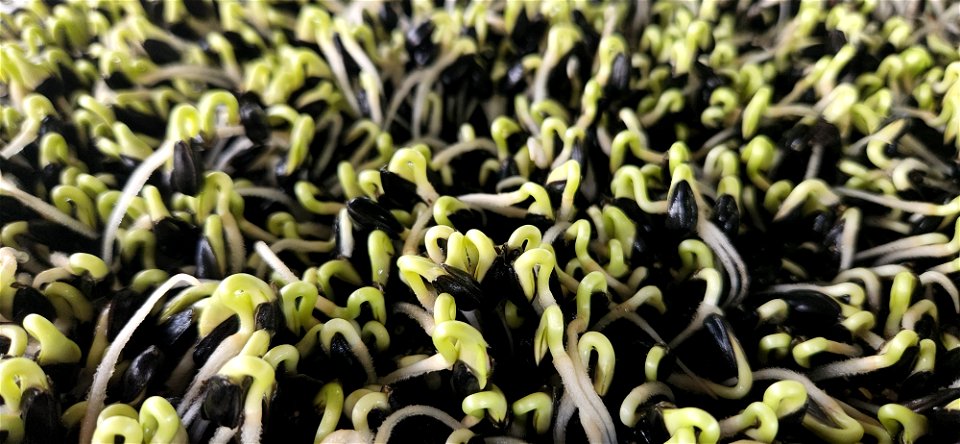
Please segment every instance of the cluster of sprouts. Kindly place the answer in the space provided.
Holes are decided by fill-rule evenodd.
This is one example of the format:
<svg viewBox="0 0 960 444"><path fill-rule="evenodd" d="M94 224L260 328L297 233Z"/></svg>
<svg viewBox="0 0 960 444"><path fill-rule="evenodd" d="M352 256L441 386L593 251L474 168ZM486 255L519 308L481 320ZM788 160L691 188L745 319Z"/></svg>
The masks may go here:
<svg viewBox="0 0 960 444"><path fill-rule="evenodd" d="M0 442L213 442L511 442L674 443L759 442L907 443L960 442L960 4L938 0L765 1L402 1L28 0L0 10Z"/></svg>

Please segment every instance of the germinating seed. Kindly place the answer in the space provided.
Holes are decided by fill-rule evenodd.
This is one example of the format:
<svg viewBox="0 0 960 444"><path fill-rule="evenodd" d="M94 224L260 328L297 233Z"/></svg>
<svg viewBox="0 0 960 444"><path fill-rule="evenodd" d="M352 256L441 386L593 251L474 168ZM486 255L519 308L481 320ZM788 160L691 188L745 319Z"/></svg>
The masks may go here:
<svg viewBox="0 0 960 444"><path fill-rule="evenodd" d="M0 442L588 442L687 443L741 442L960 443L960 3L943 1L657 2L478 1L248 2L199 0L54 2L29 0L0 9Z"/></svg>

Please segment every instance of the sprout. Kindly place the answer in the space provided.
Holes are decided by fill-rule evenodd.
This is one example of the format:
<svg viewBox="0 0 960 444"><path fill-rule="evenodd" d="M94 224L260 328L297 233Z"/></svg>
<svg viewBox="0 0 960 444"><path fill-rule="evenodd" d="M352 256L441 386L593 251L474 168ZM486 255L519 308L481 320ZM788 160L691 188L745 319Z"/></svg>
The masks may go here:
<svg viewBox="0 0 960 444"><path fill-rule="evenodd" d="M220 369L220 373L229 377L240 378L245 376L252 377L253 381L247 392L244 404L244 417L241 429L241 439L246 442L259 442L262 429L262 403L269 400L275 382L274 375L274 369L264 360L249 356L238 356L231 359Z"/></svg>
<svg viewBox="0 0 960 444"><path fill-rule="evenodd" d="M666 443L675 443L692 442L696 436L696 442L709 443L714 443L718 441L721 431L718 422L706 412L700 409L688 407L689 408L671 409L665 409L663 412L663 418L664 424L671 437ZM695 429L699 430L699 437L695 430Z"/></svg>
<svg viewBox="0 0 960 444"><path fill-rule="evenodd" d="M591 442L616 442L618 435L665 442L782 441L810 435L829 442L955 441L960 258L960 189L955 182L960 141L960 57L956 50L958 6L938 2L782 3L508 2L500 8L479 1L417 2L406 5L383 2L330 2L296 9L267 2L69 2L52 6L36 0L0 13L0 207L0 433L9 441L63 440L66 427L82 441L386 442L390 440L511 442L542 437L564 442L572 424ZM130 386L115 395L128 404L105 405L111 382Z"/></svg>
<svg viewBox="0 0 960 444"><path fill-rule="evenodd" d="M511 410L514 416L515 421L522 422L529 413L533 411L532 418L532 422L536 433L541 435L546 433L549 429L551 421L553 408L553 402L548 394L541 392L536 392L515 401L512 405Z"/></svg>
<svg viewBox="0 0 960 444"><path fill-rule="evenodd" d="M74 363L79 361L81 357L81 351L78 345L66 337L48 320L36 314L29 314L23 320L23 328L40 343L40 352L37 357L37 362L43 365L62 363Z"/></svg>
<svg viewBox="0 0 960 444"><path fill-rule="evenodd" d="M155 396L146 399L142 404L139 413L139 422L143 432L144 441L151 443L178 442L176 443L187 442L186 430L182 426L180 420L171 404L161 397Z"/></svg>
<svg viewBox="0 0 960 444"><path fill-rule="evenodd" d="M563 326L562 313L556 304L547 306L544 310L534 344L534 352L536 360L540 361L549 350L553 359L554 365L564 382L564 386L579 410L581 421L590 439L595 440L601 439L615 441L615 431L609 414L589 382L584 382L586 374L582 367L578 368L580 362L579 354L568 355L562 346ZM575 336L572 343L577 343Z"/></svg>
<svg viewBox="0 0 960 444"><path fill-rule="evenodd" d="M632 389L621 404L619 413L621 422L625 425L632 428L636 425L639 419L636 415L638 408L656 396L664 396L673 401L674 395L671 389L663 383L657 382L647 382Z"/></svg>
<svg viewBox="0 0 960 444"><path fill-rule="evenodd" d="M118 334L108 348L106 353L97 368L93 383L88 393L87 407L81 431L81 440L86 443L93 437L93 422L101 412L106 394L107 383L112 375L123 348L134 332L152 310L157 301L161 298L170 290L180 284L185 283L198 286L198 281L190 276L181 274L172 277L154 291Z"/></svg>
<svg viewBox="0 0 960 444"><path fill-rule="evenodd" d="M502 392L493 384L490 390L483 391L472 394L464 398L461 405L462 411L471 418L465 419L468 424L477 419L483 419L486 415L497 425L505 424L507 412L507 402Z"/></svg>

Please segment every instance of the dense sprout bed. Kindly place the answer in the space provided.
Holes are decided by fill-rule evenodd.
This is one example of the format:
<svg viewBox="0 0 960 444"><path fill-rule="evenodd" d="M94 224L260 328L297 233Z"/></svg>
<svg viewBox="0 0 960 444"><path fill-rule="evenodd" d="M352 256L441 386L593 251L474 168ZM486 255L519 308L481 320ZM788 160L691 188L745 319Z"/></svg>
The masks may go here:
<svg viewBox="0 0 960 444"><path fill-rule="evenodd" d="M647 2L326 1L319 5L281 1L29 1L0 12L0 437L2 442L631 442L959 442L960 431L960 4L945 1Z"/></svg>

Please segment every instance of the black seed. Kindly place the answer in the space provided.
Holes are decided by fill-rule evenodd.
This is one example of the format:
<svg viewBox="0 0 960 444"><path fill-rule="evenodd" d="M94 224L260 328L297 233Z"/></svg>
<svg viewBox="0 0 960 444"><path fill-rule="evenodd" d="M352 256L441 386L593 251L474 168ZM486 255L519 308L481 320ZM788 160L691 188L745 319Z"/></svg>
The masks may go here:
<svg viewBox="0 0 960 444"><path fill-rule="evenodd" d="M198 342L193 354L193 359L195 364L198 368L205 364L208 358L224 339L236 332L239 326L239 319L237 315L233 315L220 324Z"/></svg>
<svg viewBox="0 0 960 444"><path fill-rule="evenodd" d="M680 181L675 187L670 200L666 222L666 227L671 230L685 234L693 233L696 229L698 217L698 206L696 200L688 182L686 181Z"/></svg>
<svg viewBox="0 0 960 444"><path fill-rule="evenodd" d="M471 229L483 229L486 225L486 218L483 212L481 211L469 209L462 209L446 215L447 217L453 225L458 231L465 232Z"/></svg>
<svg viewBox="0 0 960 444"><path fill-rule="evenodd" d="M41 390L35 387L30 387L25 390L21 399L21 417L23 421L24 443L36 443L63 442L65 431L60 420L61 412L60 404L50 392Z"/></svg>
<svg viewBox="0 0 960 444"><path fill-rule="evenodd" d="M159 368L164 362L164 354L155 346L151 345L134 359L123 376L121 402L129 403L134 402L137 397L146 390L151 383Z"/></svg>
<svg viewBox="0 0 960 444"><path fill-rule="evenodd" d="M397 238L399 233L403 231L403 227L399 223L388 210L371 199L366 197L358 197L351 200L347 203L348 214L359 231L364 231L381 230L388 234L391 238Z"/></svg>
<svg viewBox="0 0 960 444"><path fill-rule="evenodd" d="M255 322L257 330L264 329L271 333L275 332L283 325L282 323L280 301L279 300L269 303L264 303L257 306L255 310Z"/></svg>
<svg viewBox="0 0 960 444"><path fill-rule="evenodd" d="M107 333L107 338L111 343L134 314L143 304L149 295L136 292L131 289L123 289L116 293L111 302L110 309L108 316Z"/></svg>
<svg viewBox="0 0 960 444"><path fill-rule="evenodd" d="M236 56L240 61L252 60L261 56L261 49L255 45L248 43L239 33L232 31L227 31L222 34L229 42L233 48Z"/></svg>
<svg viewBox="0 0 960 444"><path fill-rule="evenodd" d="M341 334L337 333L332 337L330 348L330 358L333 364L335 373L340 379L343 384L345 390L358 388L362 386L366 380L366 373L363 366L353 352L352 348L345 338Z"/></svg>
<svg viewBox="0 0 960 444"><path fill-rule="evenodd" d="M827 48L830 52L835 54L846 45L847 41L845 34L841 31L835 29L827 32Z"/></svg>
<svg viewBox="0 0 960 444"><path fill-rule="evenodd" d="M196 331L193 327L193 310L185 310L172 316L165 322L158 327L157 339L156 344L166 351L174 351L186 348L189 344L184 343L192 343L196 336Z"/></svg>
<svg viewBox="0 0 960 444"><path fill-rule="evenodd" d="M196 151L188 144L182 141L177 141L174 146L173 164L173 168L170 179L172 189L185 195L192 196L198 194L199 186L202 182L203 166Z"/></svg>
<svg viewBox="0 0 960 444"><path fill-rule="evenodd" d="M161 266L175 268L186 263L191 263L194 255L193 247L197 244L200 234L199 229L188 222L172 217L168 217L156 222L153 230L157 246L157 259Z"/></svg>
<svg viewBox="0 0 960 444"><path fill-rule="evenodd" d="M714 206L714 211L712 221L729 239L733 239L737 235L740 224L740 216L736 201L731 195L724 194L718 198Z"/></svg>
<svg viewBox="0 0 960 444"><path fill-rule="evenodd" d="M383 2L378 12L378 16L381 24L385 30L392 31L397 26L398 18L396 11L394 11L392 2Z"/></svg>
<svg viewBox="0 0 960 444"><path fill-rule="evenodd" d="M125 74L119 71L117 71L112 73L104 79L105 83L112 89L116 90L123 89L129 89L133 87L133 84Z"/></svg>
<svg viewBox="0 0 960 444"><path fill-rule="evenodd" d="M432 40L432 35L434 30L434 26L432 22L428 20L422 22L409 30L405 35L406 39L405 46L407 51L416 67L421 67L426 66L433 62L439 50Z"/></svg>
<svg viewBox="0 0 960 444"><path fill-rule="evenodd" d="M501 79L500 86L501 92L508 95L518 93L526 87L525 72L521 59L512 64L507 71L505 76Z"/></svg>
<svg viewBox="0 0 960 444"><path fill-rule="evenodd" d="M394 173L389 171L384 168L380 170L380 177L384 190L384 194L380 196L378 202L388 208L411 208L418 203L422 202L422 198L417 193L415 184Z"/></svg>
<svg viewBox="0 0 960 444"><path fill-rule="evenodd" d="M729 336L731 328L721 316L713 314L704 319L703 327L691 336L676 349L680 358L693 371L713 381L723 381L737 376L737 364L732 342Z"/></svg>
<svg viewBox="0 0 960 444"><path fill-rule="evenodd" d="M669 433L666 429L663 422L662 409L675 407L668 402L664 401L646 407L642 407L637 414L637 422L634 428L637 434L638 442L643 443L650 444L666 442L670 437Z"/></svg>
<svg viewBox="0 0 960 444"><path fill-rule="evenodd" d="M114 106L112 109L118 121L124 123L131 131L156 138L162 138L166 128L166 123L164 119L155 115L144 113L132 108L118 106Z"/></svg>
<svg viewBox="0 0 960 444"><path fill-rule="evenodd" d="M462 362L458 361L454 364L450 381L450 387L454 394L459 397L465 397L480 391L479 381L467 365Z"/></svg>
<svg viewBox="0 0 960 444"><path fill-rule="evenodd" d="M367 98L367 94L366 90L361 89L357 91L357 98L359 111L361 115L367 117L371 116L371 111L370 104Z"/></svg>
<svg viewBox="0 0 960 444"><path fill-rule="evenodd" d="M195 261L197 268L197 277L211 279L220 279L223 277L219 267L217 258L209 241L206 237L202 237L196 246L195 257Z"/></svg>
<svg viewBox="0 0 960 444"><path fill-rule="evenodd" d="M950 402L960 397L960 388L945 388L917 398L914 398L907 402L903 402L902 405L914 412L924 414L930 410L942 405ZM904 394L909 396L908 392Z"/></svg>
<svg viewBox="0 0 960 444"><path fill-rule="evenodd" d="M217 375L207 381L205 395L202 406L203 417L221 426L232 428L236 427L240 424L243 407L244 389L239 385L235 384L225 377Z"/></svg>
<svg viewBox="0 0 960 444"><path fill-rule="evenodd" d="M510 39L516 47L518 55L526 55L538 51L540 42L547 33L549 24L539 13L532 21L528 18L525 11L521 11L517 18L514 28L511 34Z"/></svg>
<svg viewBox="0 0 960 444"><path fill-rule="evenodd" d="M449 293L456 300L458 310L465 311L470 311L479 308L483 301L483 293L478 282L469 274L457 268L448 266L444 264L443 268L447 271L448 275L442 275L436 279L433 283L439 293Z"/></svg>
<svg viewBox="0 0 960 444"><path fill-rule="evenodd" d="M162 65L176 62L180 60L180 54L169 44L161 40L149 38L143 41L142 45L148 56L154 63ZM189 3L203 3L201 2L186 2Z"/></svg>
<svg viewBox="0 0 960 444"><path fill-rule="evenodd" d="M248 93L240 96L240 118L247 137L256 144L262 144L269 140L271 130L268 123L266 114L258 99L252 94Z"/></svg>
<svg viewBox="0 0 960 444"><path fill-rule="evenodd" d="M35 91L54 102L64 94L64 83L55 75L52 74L35 87Z"/></svg>
<svg viewBox="0 0 960 444"><path fill-rule="evenodd" d="M184 5L186 9L194 18L202 20L207 18L211 16L213 12L207 2L199 1L185 1Z"/></svg>
<svg viewBox="0 0 960 444"><path fill-rule="evenodd" d="M37 139L42 139L45 135L53 133L56 134L62 134L64 131L64 122L59 117L52 115L48 115L43 118L37 133L38 135Z"/></svg>
<svg viewBox="0 0 960 444"><path fill-rule="evenodd" d="M630 74L631 67L627 59L624 54L618 54L612 63L610 75L606 87L605 95L615 100L620 95L627 93L629 88Z"/></svg>
<svg viewBox="0 0 960 444"><path fill-rule="evenodd" d="M839 305L836 301L829 297L819 293L810 291L797 291L784 294L778 297L789 305L790 326L809 326L812 328L823 325L825 322L834 323L840 318L841 310Z"/></svg>
<svg viewBox="0 0 960 444"><path fill-rule="evenodd" d="M32 287L25 286L15 283L12 285L17 288L13 300L13 305L12 309L14 322L22 324L24 318L31 314L37 314L51 321L56 318L56 312L53 305L45 295Z"/></svg>

